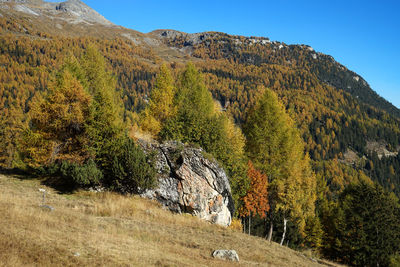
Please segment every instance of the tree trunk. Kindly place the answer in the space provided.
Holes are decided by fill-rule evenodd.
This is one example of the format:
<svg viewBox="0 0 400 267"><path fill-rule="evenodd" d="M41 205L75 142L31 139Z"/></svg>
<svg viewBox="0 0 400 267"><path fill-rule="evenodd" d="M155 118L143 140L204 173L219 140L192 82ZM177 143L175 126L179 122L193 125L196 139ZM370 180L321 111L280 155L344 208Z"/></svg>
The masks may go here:
<svg viewBox="0 0 400 267"><path fill-rule="evenodd" d="M249 220L248 231L249 236L251 233L250 234L251 228L251 216L249 216Z"/></svg>
<svg viewBox="0 0 400 267"><path fill-rule="evenodd" d="M280 244L282 247L285 238L286 232L287 221L288 221L285 217L284 220L284 230Z"/></svg>
<svg viewBox="0 0 400 267"><path fill-rule="evenodd" d="M377 237L376 241L377 239L376 244L378 248L378 246L379 234L378 229L376 226L376 231ZM377 258L377 262L376 266L379 267L379 262ZM377 256L378 258L378 255Z"/></svg>
<svg viewBox="0 0 400 267"><path fill-rule="evenodd" d="M270 228L268 236L268 240L270 243L272 239L273 229L273 224L272 219L270 223Z"/></svg>

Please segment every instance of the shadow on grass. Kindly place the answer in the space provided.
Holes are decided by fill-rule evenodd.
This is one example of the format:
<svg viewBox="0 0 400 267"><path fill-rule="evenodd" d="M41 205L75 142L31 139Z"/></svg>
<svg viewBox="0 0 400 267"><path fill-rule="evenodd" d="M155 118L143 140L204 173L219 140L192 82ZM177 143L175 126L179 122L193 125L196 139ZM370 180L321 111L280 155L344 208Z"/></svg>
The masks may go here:
<svg viewBox="0 0 400 267"><path fill-rule="evenodd" d="M79 189L77 186L72 184L67 181L64 181L61 177L57 176L44 176L46 177L42 177L42 179L41 183L56 190L58 194L70 194L74 192Z"/></svg>
<svg viewBox="0 0 400 267"><path fill-rule="evenodd" d="M74 185L65 181L59 176L52 176L37 174L33 171L28 171L20 169L0 169L0 174L11 176L17 179L22 180L39 180L41 184L52 188L59 194L70 194L79 189Z"/></svg>
<svg viewBox="0 0 400 267"><path fill-rule="evenodd" d="M21 180L27 180L36 179L39 177L25 170L14 168L16 169L4 169L0 168L0 174L6 175L8 176L12 176Z"/></svg>

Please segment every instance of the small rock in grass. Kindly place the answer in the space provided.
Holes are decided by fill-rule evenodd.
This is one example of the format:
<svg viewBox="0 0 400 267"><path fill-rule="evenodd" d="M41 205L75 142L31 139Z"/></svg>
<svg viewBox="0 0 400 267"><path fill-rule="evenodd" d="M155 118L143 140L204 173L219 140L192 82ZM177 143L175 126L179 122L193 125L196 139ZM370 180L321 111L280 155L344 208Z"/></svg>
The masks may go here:
<svg viewBox="0 0 400 267"><path fill-rule="evenodd" d="M54 212L54 208L48 205L41 205L40 207L44 210L52 212L53 210Z"/></svg>
<svg viewBox="0 0 400 267"><path fill-rule="evenodd" d="M215 250L212 254L213 257L215 258L232 261L239 261L239 257L236 251L234 250Z"/></svg>

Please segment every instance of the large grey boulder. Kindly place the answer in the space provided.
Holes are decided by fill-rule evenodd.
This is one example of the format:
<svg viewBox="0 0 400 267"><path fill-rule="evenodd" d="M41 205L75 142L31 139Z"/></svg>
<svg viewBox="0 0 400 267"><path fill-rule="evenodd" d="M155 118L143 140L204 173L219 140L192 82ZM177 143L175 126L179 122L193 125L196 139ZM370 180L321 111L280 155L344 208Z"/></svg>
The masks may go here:
<svg viewBox="0 0 400 267"><path fill-rule="evenodd" d="M239 257L236 251L234 250L215 250L212 254L213 257L215 258L232 261L239 261Z"/></svg>
<svg viewBox="0 0 400 267"><path fill-rule="evenodd" d="M195 215L210 222L229 227L234 210L234 206L229 183L226 173L220 165L214 160L205 157L202 149L186 146L178 142L169 142L162 144L152 144L140 142L147 152L153 151L156 155L156 168L158 172L158 185L156 189L144 191L141 196L157 200L172 211L188 213Z"/></svg>

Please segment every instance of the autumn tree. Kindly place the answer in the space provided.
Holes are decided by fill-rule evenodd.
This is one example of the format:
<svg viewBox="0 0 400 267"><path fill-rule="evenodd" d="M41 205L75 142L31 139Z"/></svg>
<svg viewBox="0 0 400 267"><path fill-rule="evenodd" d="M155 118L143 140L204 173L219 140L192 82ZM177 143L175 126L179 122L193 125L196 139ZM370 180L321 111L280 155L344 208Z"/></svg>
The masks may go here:
<svg viewBox="0 0 400 267"><path fill-rule="evenodd" d="M259 171L254 168L253 164L250 160L248 163L248 170L247 175L250 182L249 188L246 194L242 199L243 205L239 209L239 216L249 218L249 235L250 233L250 218L257 215L262 218L266 218L266 214L269 210L268 197L268 180L266 176Z"/></svg>
<svg viewBox="0 0 400 267"><path fill-rule="evenodd" d="M51 164L59 160L64 160L78 163L82 163L91 156L88 147L90 140L87 131L87 125L91 111L90 108L92 102L92 98L75 77L67 70L59 74L54 86L50 88L44 96L38 96L33 103L31 111L32 127L27 133L26 138L26 149L27 159L32 167Z"/></svg>
<svg viewBox="0 0 400 267"><path fill-rule="evenodd" d="M32 168L47 168L48 173L58 175L71 185L83 186L103 182L111 184L113 177L113 159L122 153L125 144L129 142L122 118L122 107L119 96L115 90L115 82L112 76L106 69L104 59L94 47L89 46L86 52L80 61L73 58L68 58L58 74L54 82L43 96L38 95L34 101L30 113L32 127L27 130L25 137L26 147L24 151L25 159ZM126 167L123 161L119 166Z"/></svg>
<svg viewBox="0 0 400 267"><path fill-rule="evenodd" d="M234 200L237 208L241 207L242 203L240 199L246 194L250 186L250 180L248 174L248 167L246 163L247 159L245 152L245 138L240 127L235 124L232 118L228 117L225 113L220 113L218 116L222 117L221 129L225 132L226 137L222 140L223 148L217 158L223 162L226 171L229 177Z"/></svg>
<svg viewBox="0 0 400 267"><path fill-rule="evenodd" d="M254 163L255 167L267 175L269 182L269 201L271 208L270 216L276 213L284 213L284 224L285 226L288 218L297 222L299 226L300 232L304 233L305 220L309 215L314 216L315 187L316 185L315 177L311 170L308 156L304 152L304 146L298 131L295 126L293 121L286 113L276 94L269 89L265 89L265 91L255 106L249 111L247 121L245 125L245 133L247 138L246 149L249 157ZM273 229L272 219L268 240L271 240ZM285 234L284 230L281 242L282 244Z"/></svg>
<svg viewBox="0 0 400 267"><path fill-rule="evenodd" d="M23 167L21 163L20 154L20 150L21 140L22 134L27 125L26 124L25 116L21 110L13 105L11 105L7 108L0 109L0 168L8 169L19 168Z"/></svg>

